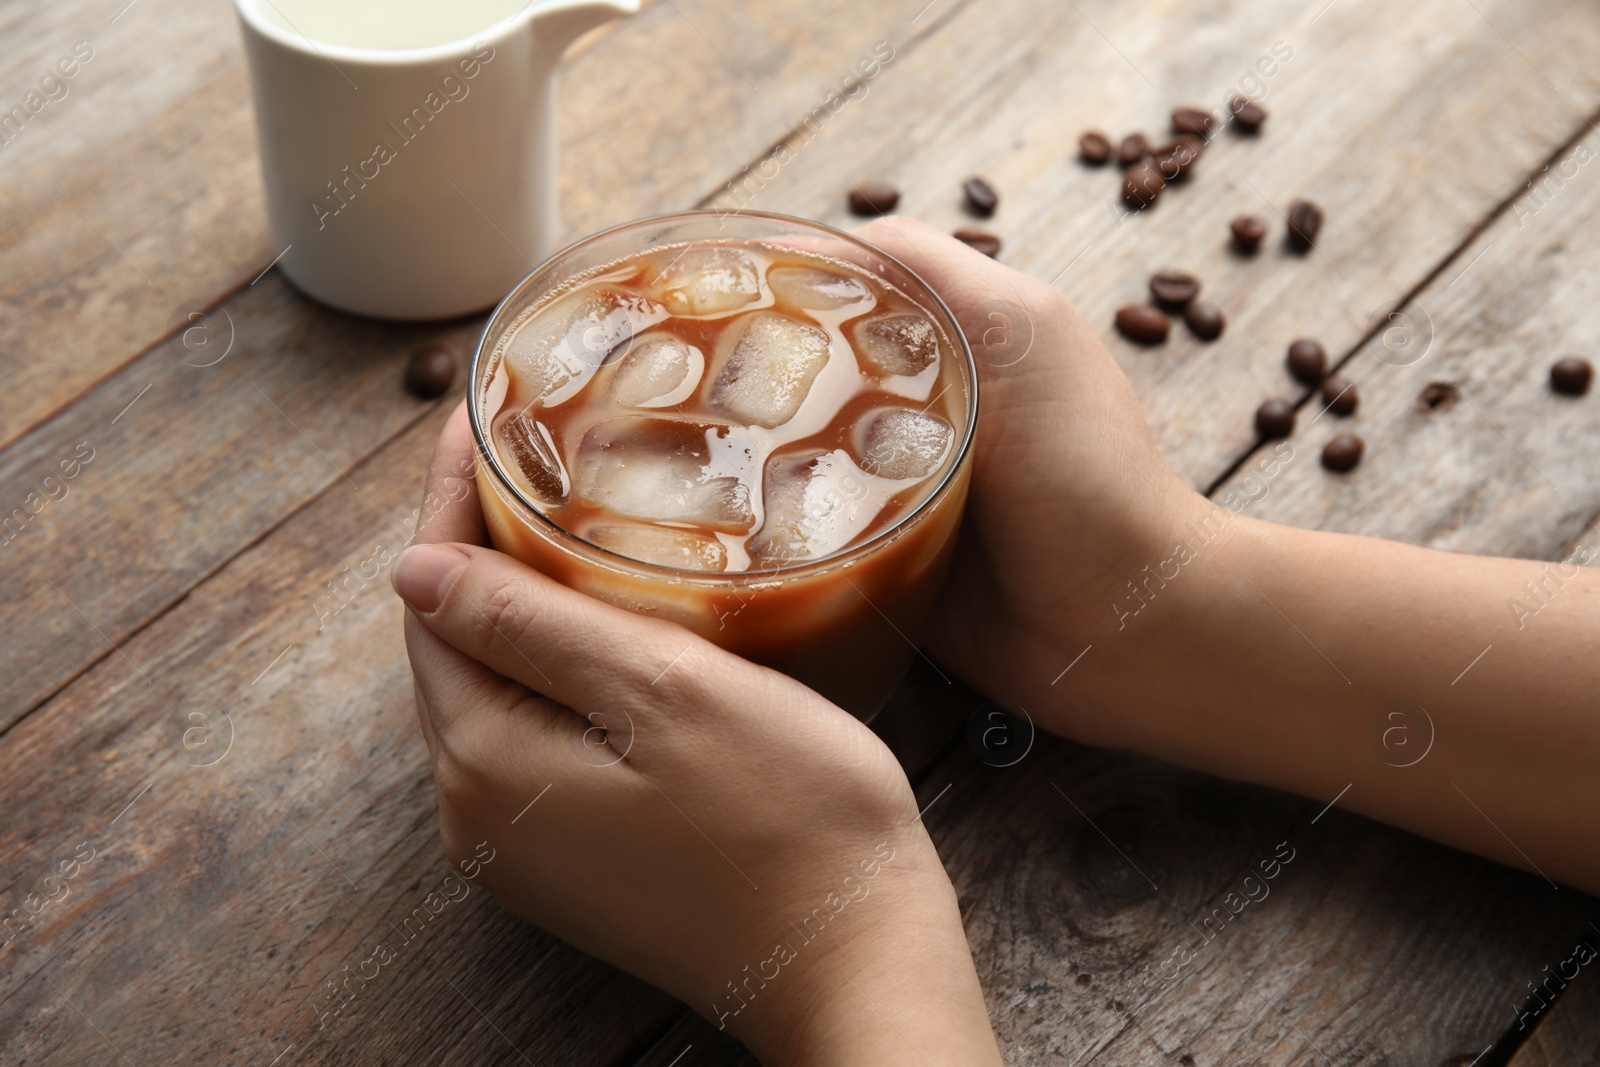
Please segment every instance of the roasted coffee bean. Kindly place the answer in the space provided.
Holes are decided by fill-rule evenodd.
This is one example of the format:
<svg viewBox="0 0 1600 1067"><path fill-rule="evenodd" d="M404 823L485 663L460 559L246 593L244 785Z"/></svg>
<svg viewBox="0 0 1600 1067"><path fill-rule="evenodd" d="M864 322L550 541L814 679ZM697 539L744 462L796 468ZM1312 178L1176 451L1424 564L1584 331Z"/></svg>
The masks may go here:
<svg viewBox="0 0 1600 1067"><path fill-rule="evenodd" d="M1199 299L1190 301L1184 311L1185 322L1196 337L1204 341L1211 341L1220 336L1224 329L1226 322L1224 314L1216 305Z"/></svg>
<svg viewBox="0 0 1600 1067"><path fill-rule="evenodd" d="M1556 362L1550 369L1550 381L1552 389L1559 393L1575 396L1584 395L1589 389L1593 376L1593 368L1588 360L1578 357L1566 357Z"/></svg>
<svg viewBox="0 0 1600 1067"><path fill-rule="evenodd" d="M1109 140L1104 134L1097 131L1088 131L1081 136L1079 142L1080 157L1087 165L1098 166L1105 164L1110 158L1112 151L1112 147Z"/></svg>
<svg viewBox="0 0 1600 1067"><path fill-rule="evenodd" d="M1210 111L1192 107L1181 107L1172 111L1171 118L1172 128L1175 133L1196 135L1203 138L1209 135L1216 121Z"/></svg>
<svg viewBox="0 0 1600 1067"><path fill-rule="evenodd" d="M1187 304L1198 294L1201 286L1199 280L1189 273L1175 270L1163 270L1152 275L1148 282L1149 290L1157 303L1166 307L1179 308Z"/></svg>
<svg viewBox="0 0 1600 1067"><path fill-rule="evenodd" d="M1124 203L1135 210L1141 210L1153 204L1158 198L1166 183L1153 160L1144 159L1130 167L1125 174L1122 196Z"/></svg>
<svg viewBox="0 0 1600 1067"><path fill-rule="evenodd" d="M899 190L886 182L877 180L869 180L853 186L848 198L851 211L860 216L870 216L887 214L895 209L900 197Z"/></svg>
<svg viewBox="0 0 1600 1067"><path fill-rule="evenodd" d="M1230 224L1230 230L1234 246L1243 254L1254 255L1258 250L1267 232L1267 225L1261 218L1251 215L1242 215L1233 219Z"/></svg>
<svg viewBox="0 0 1600 1067"><path fill-rule="evenodd" d="M981 177L975 176L968 179L963 186L963 191L967 208L975 215L985 218L992 216L998 206L999 198L993 186Z"/></svg>
<svg viewBox="0 0 1600 1067"><path fill-rule="evenodd" d="M1292 342L1288 349L1286 363L1289 371L1294 378L1306 385L1315 386L1321 381L1326 371L1327 359L1323 346L1315 340L1303 338Z"/></svg>
<svg viewBox="0 0 1600 1067"><path fill-rule="evenodd" d="M996 235L988 231L977 228L961 228L954 231L953 236L964 243L990 257L995 258L1001 250L1002 244L1001 239Z"/></svg>
<svg viewBox="0 0 1600 1067"><path fill-rule="evenodd" d="M1288 224L1286 239L1291 248L1302 253L1309 251L1314 245L1323 220L1322 211L1313 203L1304 199L1292 202L1287 215Z"/></svg>
<svg viewBox="0 0 1600 1067"><path fill-rule="evenodd" d="M1243 132L1253 134L1257 132L1267 117L1265 110L1257 103L1236 95L1230 99L1229 106L1235 126Z"/></svg>
<svg viewBox="0 0 1600 1067"><path fill-rule="evenodd" d="M1126 168L1131 166L1148 156L1150 152L1150 146L1145 136L1141 133L1133 133L1124 138L1118 149L1118 162L1121 167Z"/></svg>
<svg viewBox="0 0 1600 1067"><path fill-rule="evenodd" d="M1420 392L1417 403L1418 410L1427 413L1448 410L1456 405L1462 397L1460 390L1452 383L1442 382L1431 382Z"/></svg>
<svg viewBox="0 0 1600 1067"><path fill-rule="evenodd" d="M1322 398L1327 408L1339 416L1347 416L1354 413L1359 403L1359 395L1353 383L1340 376L1332 376L1323 380L1320 387Z"/></svg>
<svg viewBox="0 0 1600 1067"><path fill-rule="evenodd" d="M1170 329L1170 321L1165 313L1150 304L1132 304L1120 308L1115 314L1115 326L1126 338L1140 344L1153 345L1167 341Z"/></svg>
<svg viewBox="0 0 1600 1067"><path fill-rule="evenodd" d="M1289 401L1281 399L1269 399L1261 404L1255 415L1255 427L1261 438L1269 440L1289 437L1293 432L1295 421L1295 409Z"/></svg>
<svg viewBox="0 0 1600 1067"><path fill-rule="evenodd" d="M1152 158L1163 178L1169 183L1182 180L1204 151L1204 141L1194 135L1183 135L1152 150Z"/></svg>
<svg viewBox="0 0 1600 1067"><path fill-rule="evenodd" d="M1341 473L1348 472L1358 465L1364 452L1364 440L1355 434L1340 434L1329 440L1324 447L1321 457L1322 465L1328 470Z"/></svg>
<svg viewBox="0 0 1600 1067"><path fill-rule="evenodd" d="M445 393L453 383L456 372L455 359L450 350L440 343L430 343L419 348L412 353L407 363L404 374L404 386L412 394L422 399L433 399Z"/></svg>

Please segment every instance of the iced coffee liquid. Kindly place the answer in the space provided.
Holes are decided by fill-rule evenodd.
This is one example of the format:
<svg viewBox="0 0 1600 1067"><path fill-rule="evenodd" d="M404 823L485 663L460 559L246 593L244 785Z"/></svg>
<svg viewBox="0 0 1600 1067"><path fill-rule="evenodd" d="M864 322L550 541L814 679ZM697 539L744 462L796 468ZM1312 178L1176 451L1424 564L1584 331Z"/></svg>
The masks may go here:
<svg viewBox="0 0 1600 1067"><path fill-rule="evenodd" d="M949 341L931 315L882 279L845 262L778 245L704 242L660 249L596 269L517 316L494 349L490 438L502 465L537 509L559 527L611 553L671 570L702 572L764 571L828 557L890 529L921 503L956 453L967 408L966 385Z"/></svg>

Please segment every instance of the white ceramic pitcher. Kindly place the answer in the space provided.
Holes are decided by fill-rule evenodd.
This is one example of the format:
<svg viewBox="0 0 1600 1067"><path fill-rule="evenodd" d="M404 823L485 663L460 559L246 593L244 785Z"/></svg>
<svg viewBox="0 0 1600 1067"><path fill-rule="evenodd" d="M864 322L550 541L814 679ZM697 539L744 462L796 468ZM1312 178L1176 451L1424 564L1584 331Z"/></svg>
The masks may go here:
<svg viewBox="0 0 1600 1067"><path fill-rule="evenodd" d="M360 48L317 41L294 29L268 0L235 0L249 57L267 201L278 264L293 284L316 299L346 311L387 319L434 319L491 307L555 248L558 194L553 76L561 55L577 36L609 19L637 12L641 0L532 0L519 12L454 43L415 48Z"/></svg>

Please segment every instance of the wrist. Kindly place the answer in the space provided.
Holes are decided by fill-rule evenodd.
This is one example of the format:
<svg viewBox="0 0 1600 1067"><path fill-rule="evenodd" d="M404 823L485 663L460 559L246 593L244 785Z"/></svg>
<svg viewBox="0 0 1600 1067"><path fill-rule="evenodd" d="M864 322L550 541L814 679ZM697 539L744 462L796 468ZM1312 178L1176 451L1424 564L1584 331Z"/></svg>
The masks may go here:
<svg viewBox="0 0 1600 1067"><path fill-rule="evenodd" d="M843 915L814 942L795 947L794 985L743 1018L726 1024L767 1067L845 1067L866 1062L888 1065L998 1065L1000 1060L952 890L930 842L918 829L923 847L902 848L900 857L865 900L849 906L862 909L853 918Z"/></svg>

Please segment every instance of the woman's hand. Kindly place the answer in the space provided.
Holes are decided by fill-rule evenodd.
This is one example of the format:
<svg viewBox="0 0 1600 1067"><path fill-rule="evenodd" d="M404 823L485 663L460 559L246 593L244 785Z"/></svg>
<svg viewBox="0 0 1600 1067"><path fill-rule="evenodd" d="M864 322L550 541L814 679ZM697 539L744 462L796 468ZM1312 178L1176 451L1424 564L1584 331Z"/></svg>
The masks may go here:
<svg viewBox="0 0 1600 1067"><path fill-rule="evenodd" d="M1090 644L1106 645L1119 620L1113 605L1129 599L1128 582L1143 579L1145 567L1169 556L1180 529L1209 505L1175 477L1158 450L1128 381L1064 294L1012 269L913 219L894 217L872 221L855 232L908 265L945 299L970 341L980 374L980 409L967 514L946 594L927 632L931 651L975 687L1005 705L1026 708L1053 730L1090 743L1119 741L1107 719L1084 713L1085 678L1100 671L1105 652L1062 674Z"/></svg>
<svg viewBox="0 0 1600 1067"><path fill-rule="evenodd" d="M445 852L456 862L485 840L494 851L479 879L509 910L675 995L740 1038L766 1063L999 1063L950 884L920 821L913 794L895 758L869 729L798 683L732 655L672 624L632 614L577 593L486 547L476 491L447 493L444 482L470 466L471 440L463 406L444 430L429 479L444 506L429 516L395 571L395 588L410 608L405 624L421 723L434 764Z"/></svg>

